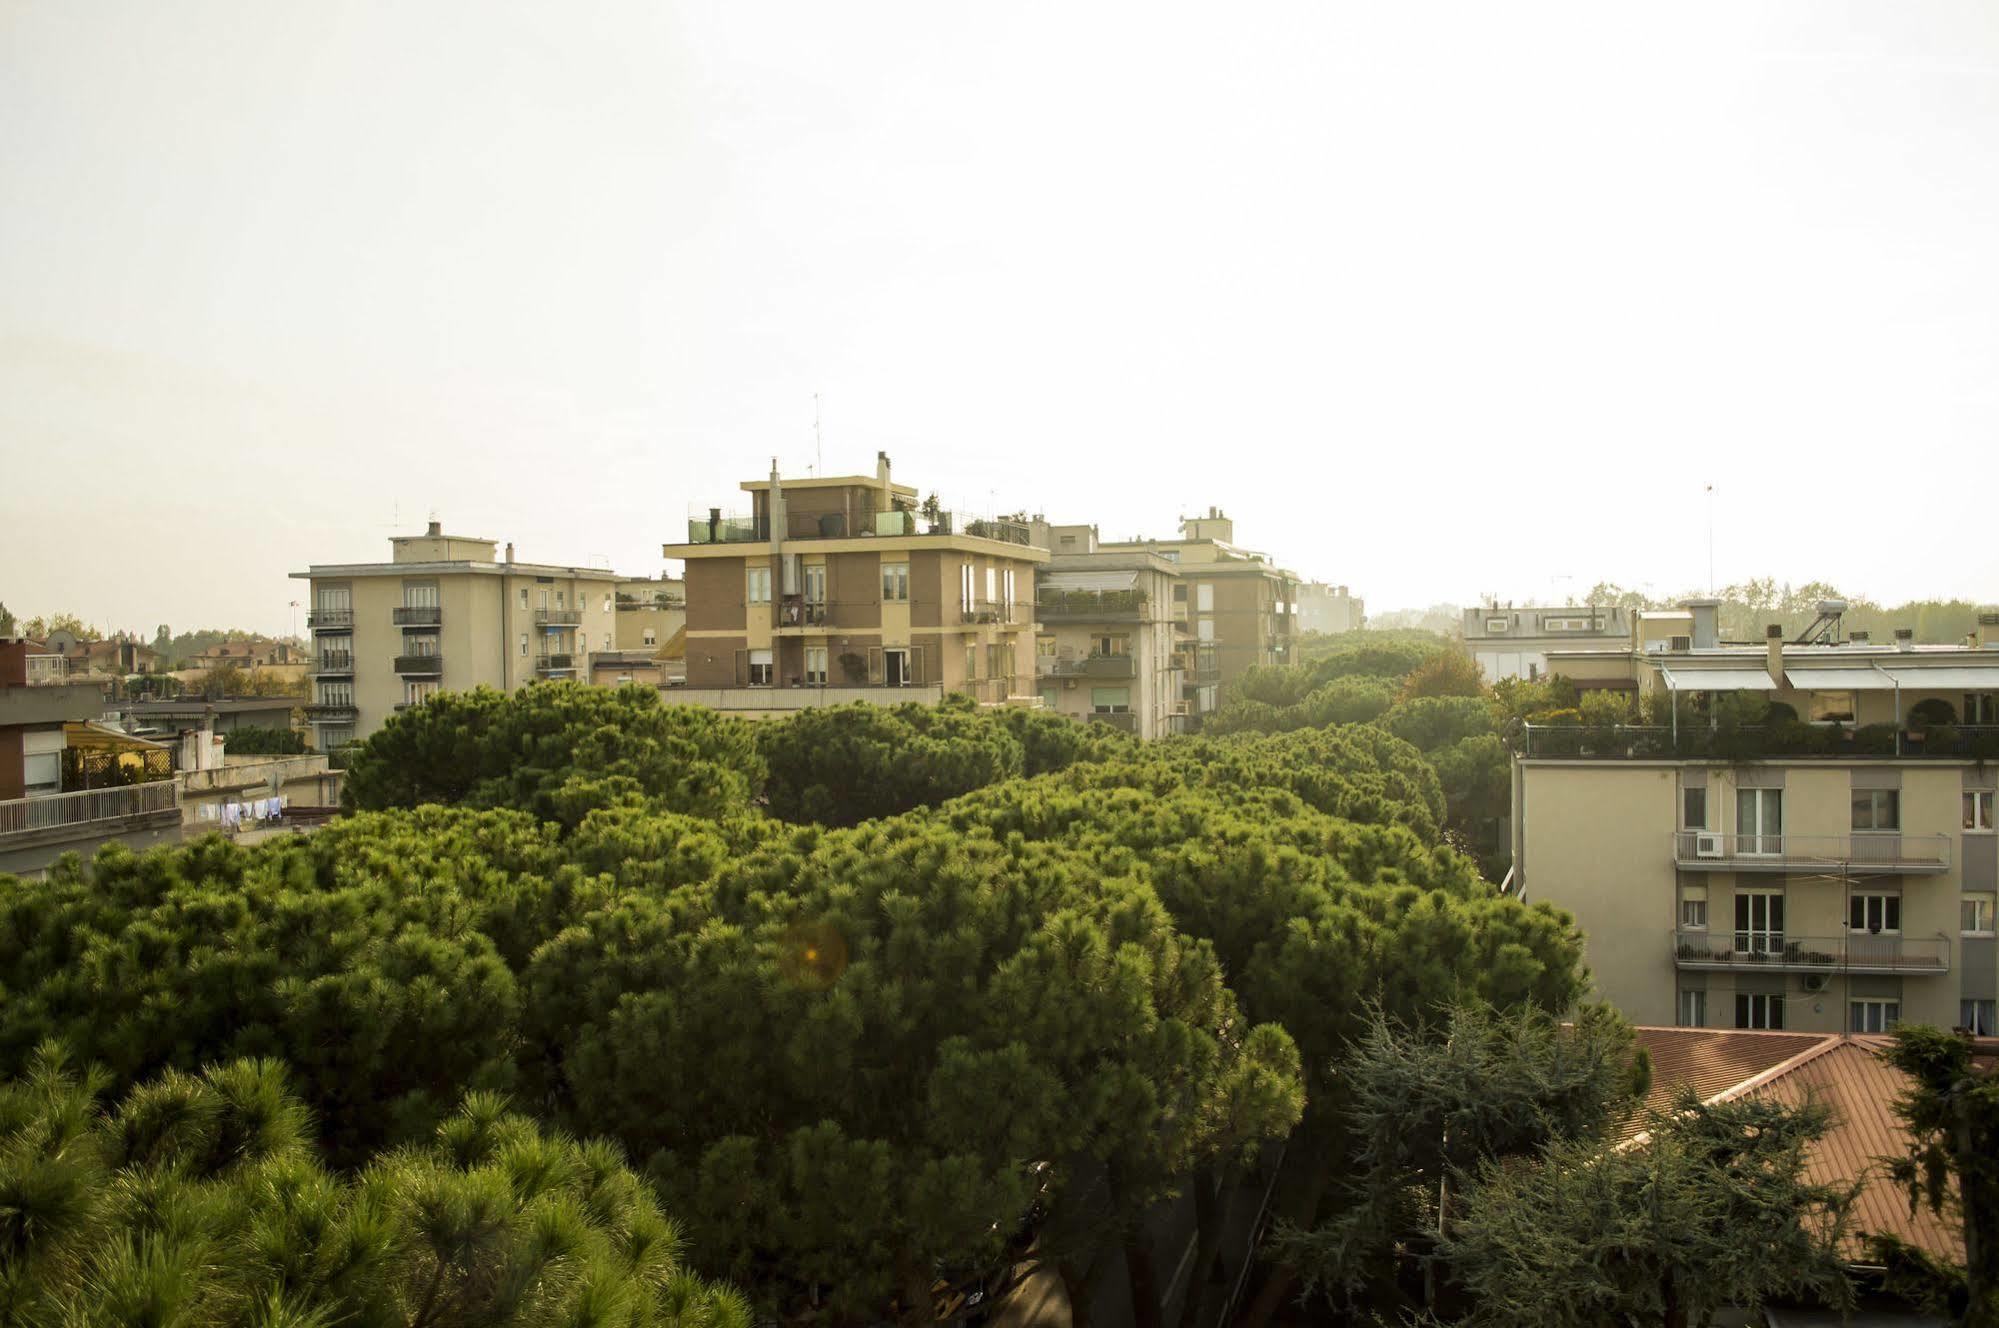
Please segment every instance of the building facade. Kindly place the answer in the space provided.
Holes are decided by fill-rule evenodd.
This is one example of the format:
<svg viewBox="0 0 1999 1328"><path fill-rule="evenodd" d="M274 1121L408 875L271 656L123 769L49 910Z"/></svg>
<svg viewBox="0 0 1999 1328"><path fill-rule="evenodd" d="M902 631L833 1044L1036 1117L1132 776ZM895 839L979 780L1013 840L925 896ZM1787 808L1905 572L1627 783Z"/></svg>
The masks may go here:
<svg viewBox="0 0 1999 1328"><path fill-rule="evenodd" d="M1099 544L1100 552L1151 553L1176 566L1180 580L1173 591L1177 605L1184 600L1193 647L1182 689L1194 715L1218 709L1221 689L1249 667L1290 664L1296 629L1296 575L1277 567L1267 555L1235 546L1232 521L1214 507L1204 517L1182 518L1180 539L1116 541Z"/></svg>
<svg viewBox="0 0 1999 1328"><path fill-rule="evenodd" d="M1300 585L1296 590L1297 629L1304 633L1337 634L1362 630L1365 625L1365 601L1351 593L1348 586L1313 582Z"/></svg>
<svg viewBox="0 0 1999 1328"><path fill-rule="evenodd" d="M1082 721L1109 723L1148 740L1182 730L1191 708L1182 688L1194 646L1186 597L1174 594L1181 583L1177 565L1153 553L1097 551L1094 527L1052 527L1052 545L1072 551L1056 553L1039 571L1036 581L1036 677L1043 707Z"/></svg>
<svg viewBox="0 0 1999 1328"><path fill-rule="evenodd" d="M1463 610L1463 633L1468 652L1480 666L1489 683L1511 678L1534 681L1548 672L1548 651L1593 647L1619 648L1629 639L1633 615L1617 606L1516 606L1495 603Z"/></svg>
<svg viewBox="0 0 1999 1328"><path fill-rule="evenodd" d="M1576 914L1599 991L1640 1024L1879 1033L1905 1021L1992 1031L1999 981L1994 922L1999 872L1994 806L1999 754L1999 615L1985 614L1977 643L1952 647L1857 644L1832 634L1786 643L1775 628L1762 649L1716 642L1711 607L1692 604L1677 634L1626 649L1551 653L1552 671L1647 697L1664 722L1604 729L1529 726L1517 739L1513 771L1513 889Z"/></svg>
<svg viewBox="0 0 1999 1328"><path fill-rule="evenodd" d="M516 562L511 543L500 558L492 540L446 535L435 521L423 536L392 537L390 562L317 565L292 576L310 581L309 629L312 635L312 693L305 710L321 751L369 736L394 714L442 690L462 690L484 685L508 691L534 681L590 677L589 655L615 649L614 589L621 578L607 569Z"/></svg>
<svg viewBox="0 0 1999 1328"><path fill-rule="evenodd" d="M744 482L752 502L749 516L724 517L718 507L691 523L687 542L663 545L663 555L685 562L685 689L672 698L745 715L779 714L809 706L858 699L935 701L948 692L970 695L986 705L1033 702L1034 575L1049 554L1029 544L1029 526L1017 521L967 520L918 501L916 489L893 482L886 454L877 456L877 475L785 480L773 469L769 480Z"/></svg>

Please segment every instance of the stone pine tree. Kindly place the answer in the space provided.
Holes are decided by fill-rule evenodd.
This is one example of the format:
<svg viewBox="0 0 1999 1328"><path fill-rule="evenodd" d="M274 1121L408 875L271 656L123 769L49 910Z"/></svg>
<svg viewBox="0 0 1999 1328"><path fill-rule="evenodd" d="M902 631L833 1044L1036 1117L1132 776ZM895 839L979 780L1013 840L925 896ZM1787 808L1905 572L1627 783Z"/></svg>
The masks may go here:
<svg viewBox="0 0 1999 1328"><path fill-rule="evenodd" d="M1906 1155L1889 1160L1895 1180L1907 1189L1912 1213L1920 1206L1953 1219L1961 1230L1964 1249L1962 1322L1970 1328L1999 1328L1999 1072L1974 1062L1972 1038L1927 1027L1904 1027L1883 1057L1910 1078L1909 1086L1896 1103L1896 1110L1911 1137Z"/></svg>

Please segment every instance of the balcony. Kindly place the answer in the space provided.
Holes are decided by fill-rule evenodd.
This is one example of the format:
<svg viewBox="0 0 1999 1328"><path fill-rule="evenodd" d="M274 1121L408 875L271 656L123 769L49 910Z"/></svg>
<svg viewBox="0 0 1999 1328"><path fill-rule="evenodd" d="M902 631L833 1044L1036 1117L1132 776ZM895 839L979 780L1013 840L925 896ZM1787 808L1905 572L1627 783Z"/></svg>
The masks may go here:
<svg viewBox="0 0 1999 1328"><path fill-rule="evenodd" d="M688 521L688 544L714 544L767 542L770 536L767 519L717 516L713 518L695 518Z"/></svg>
<svg viewBox="0 0 1999 1328"><path fill-rule="evenodd" d="M822 601L804 601L794 596L787 596L775 609L775 625L782 627L823 627L828 625L832 618L831 605Z"/></svg>
<svg viewBox="0 0 1999 1328"><path fill-rule="evenodd" d="M960 623L967 626L1009 624L1015 620L1011 605L1001 604L990 604L979 607L960 609Z"/></svg>
<svg viewBox="0 0 1999 1328"><path fill-rule="evenodd" d="M323 651L318 655L315 666L315 672L322 675L352 674L353 670L352 651Z"/></svg>
<svg viewBox="0 0 1999 1328"><path fill-rule="evenodd" d="M822 686L778 687L674 687L662 692L662 700L670 704L698 705L725 713L773 714L860 701L881 705L898 705L911 702L933 706L943 698L944 687L936 682L895 686L842 684Z"/></svg>
<svg viewBox="0 0 1999 1328"><path fill-rule="evenodd" d="M534 665L536 674L544 677L556 674L573 672L575 668L574 655L567 653L546 653L535 656Z"/></svg>
<svg viewBox="0 0 1999 1328"><path fill-rule="evenodd" d="M1090 723L1103 724L1135 735L1138 731L1138 715L1128 712L1092 712L1088 717Z"/></svg>
<svg viewBox="0 0 1999 1328"><path fill-rule="evenodd" d="M1677 732L1662 726L1524 725L1512 742L1523 757L1616 760L1697 759L1718 762L1788 759L1864 760L1932 758L1966 760L1999 760L1999 726L1939 726L1902 729L1888 723L1851 728L1841 725L1797 722L1775 725L1720 728L1684 724Z"/></svg>
<svg viewBox="0 0 1999 1328"><path fill-rule="evenodd" d="M441 677L442 669L441 655L433 654L398 655L395 660L394 669L399 675L425 677Z"/></svg>
<svg viewBox="0 0 1999 1328"><path fill-rule="evenodd" d="M441 608L437 606L399 606L392 609L392 621L395 626L435 626L441 624Z"/></svg>
<svg viewBox="0 0 1999 1328"><path fill-rule="evenodd" d="M1042 658L1039 662L1042 667L1038 671L1042 677L1065 678L1126 679L1136 678L1136 661L1131 655L1116 656L1092 656L1077 658Z"/></svg>
<svg viewBox="0 0 1999 1328"><path fill-rule="evenodd" d="M534 622L536 626L551 628L564 627L574 627L580 625L582 615L580 609L551 609L542 608L534 610Z"/></svg>
<svg viewBox="0 0 1999 1328"><path fill-rule="evenodd" d="M319 631L351 630L354 622L354 615L351 607L337 609L317 609L308 615L308 626L310 630Z"/></svg>
<svg viewBox="0 0 1999 1328"><path fill-rule="evenodd" d="M0 802L0 839L72 827L82 827L94 822L110 822L168 812L178 821L178 784L171 778L121 787L55 794Z"/></svg>
<svg viewBox="0 0 1999 1328"><path fill-rule="evenodd" d="M1144 592L1133 590L1088 591L1082 590L1064 591L1043 588L1036 598L1036 612L1042 622L1051 624L1069 622L1121 622L1134 623L1147 620L1150 597Z"/></svg>
<svg viewBox="0 0 1999 1328"><path fill-rule="evenodd" d="M1946 937L1918 938L1876 933L1856 933L1827 937L1802 937L1778 931L1710 931L1694 929L1673 932L1674 962L1680 970L1785 972L1935 976L1950 972L1950 942Z"/></svg>
<svg viewBox="0 0 1999 1328"><path fill-rule="evenodd" d="M355 723L358 719L358 707L352 703L319 703L307 704L303 709L307 719L315 723L328 724Z"/></svg>
<svg viewBox="0 0 1999 1328"><path fill-rule="evenodd" d="M1846 835L1741 835L1702 831L1671 832L1673 859L1678 868L1695 871L1836 873L1841 875L1942 873L1951 865L1949 834L1903 834L1887 832Z"/></svg>

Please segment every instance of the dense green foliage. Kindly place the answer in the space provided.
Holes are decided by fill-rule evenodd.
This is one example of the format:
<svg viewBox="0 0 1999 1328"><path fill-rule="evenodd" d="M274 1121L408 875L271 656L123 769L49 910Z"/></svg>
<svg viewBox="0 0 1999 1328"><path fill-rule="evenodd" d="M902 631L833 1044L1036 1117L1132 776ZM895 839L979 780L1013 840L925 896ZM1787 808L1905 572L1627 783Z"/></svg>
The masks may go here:
<svg viewBox="0 0 1999 1328"><path fill-rule="evenodd" d="M225 748L230 755L279 755L302 754L307 750L304 734L296 730L254 726L241 726L230 730L225 736Z"/></svg>
<svg viewBox="0 0 1999 1328"><path fill-rule="evenodd" d="M748 1328L748 1306L736 1293L710 1288L682 1267L683 1242L646 1187L605 1143L581 1145L507 1112L499 1099L475 1095L424 1144L369 1158L349 1175L330 1172L316 1154L305 1109L287 1092L283 1068L273 1061L241 1061L191 1074L171 1072L135 1087L114 1109L101 1106L102 1076L72 1072L53 1043L38 1050L0 1091L0 1323L94 1325L348 1325L389 1328L572 1324L624 1328Z"/></svg>
<svg viewBox="0 0 1999 1328"><path fill-rule="evenodd" d="M1926 1027L1904 1026L1883 1056L1911 1081L1895 1108L1909 1136L1908 1154L1891 1160L1892 1175L1908 1192L1912 1212L1921 1205L1950 1218L1962 1233L1964 1246L1961 1322L1974 1328L1999 1326L1999 1072L1974 1062L1971 1037Z"/></svg>
<svg viewBox="0 0 1999 1328"><path fill-rule="evenodd" d="M1761 643L1766 625L1780 623L1792 639L1814 623L1821 600L1842 600L1848 605L1842 620L1847 631L1868 630L1876 642L1888 640L1895 628L1910 628L1920 643L1957 643L1975 631L1978 613L1991 611L1993 605L1960 600L1919 600L1886 606L1862 595L1848 594L1827 583L1781 584L1770 577L1723 587L1713 595L1719 600L1718 625L1724 639ZM1642 609L1669 609L1706 592L1694 591L1659 598L1606 582L1594 585L1585 598L1587 604Z"/></svg>

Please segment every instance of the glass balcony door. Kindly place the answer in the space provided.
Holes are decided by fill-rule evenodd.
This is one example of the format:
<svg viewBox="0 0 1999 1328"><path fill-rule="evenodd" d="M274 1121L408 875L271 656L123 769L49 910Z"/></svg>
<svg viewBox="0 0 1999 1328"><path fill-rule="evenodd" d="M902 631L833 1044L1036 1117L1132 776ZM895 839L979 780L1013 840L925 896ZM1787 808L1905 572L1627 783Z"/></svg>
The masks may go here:
<svg viewBox="0 0 1999 1328"><path fill-rule="evenodd" d="M1745 891L1736 893L1734 949L1739 954L1782 954L1784 947L1784 897L1781 893L1764 891Z"/></svg>
<svg viewBox="0 0 1999 1328"><path fill-rule="evenodd" d="M1737 853L1742 855L1775 856L1782 853L1783 819L1783 793L1781 789L1750 788L1737 790Z"/></svg>

